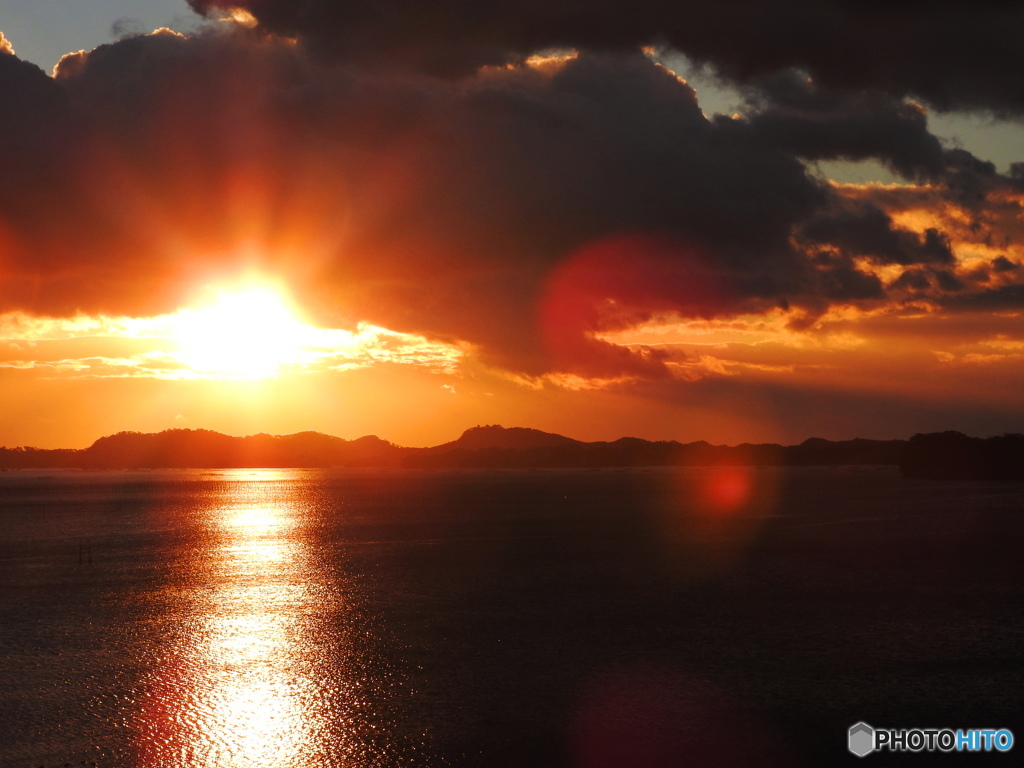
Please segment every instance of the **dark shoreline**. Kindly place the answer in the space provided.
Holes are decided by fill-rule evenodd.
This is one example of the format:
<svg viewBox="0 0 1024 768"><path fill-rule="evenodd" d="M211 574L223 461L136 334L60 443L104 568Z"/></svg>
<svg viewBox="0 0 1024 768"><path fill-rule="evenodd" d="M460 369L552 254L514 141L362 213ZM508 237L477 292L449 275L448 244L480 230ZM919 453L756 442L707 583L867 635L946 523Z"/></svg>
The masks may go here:
<svg viewBox="0 0 1024 768"><path fill-rule="evenodd" d="M372 435L351 441L314 432L280 436L261 434L237 438L207 430L174 429L152 434L124 432L102 438L86 449L0 448L0 469L53 468L110 469L169 468L248 468L399 467L432 469L453 468L556 468L730 466L806 466L879 465L899 466L905 476L939 479L1024 481L1024 436L1011 434L983 439L952 432L918 434L907 440L878 440L856 439L837 442L813 437L797 445L761 444L713 445L703 441L685 443L625 438L610 442L585 442L533 429L488 426L471 428L455 441L428 448L401 447Z"/></svg>

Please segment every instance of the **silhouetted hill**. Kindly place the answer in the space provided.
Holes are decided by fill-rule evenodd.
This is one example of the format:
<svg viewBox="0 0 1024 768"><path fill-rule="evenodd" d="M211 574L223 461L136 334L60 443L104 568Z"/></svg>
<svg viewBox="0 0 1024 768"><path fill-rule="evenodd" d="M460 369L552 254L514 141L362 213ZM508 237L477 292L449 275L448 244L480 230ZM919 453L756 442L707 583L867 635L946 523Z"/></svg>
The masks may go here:
<svg viewBox="0 0 1024 768"><path fill-rule="evenodd" d="M82 451L75 449L41 449L30 447L18 447L14 448L0 448L0 469L68 468L81 466L78 462Z"/></svg>
<svg viewBox="0 0 1024 768"><path fill-rule="evenodd" d="M458 440L431 448L409 449L403 460L405 465L426 468L459 467L464 468L541 467L677 466L744 465L766 466L840 464L898 464L905 441L883 441L861 440L834 442L816 439L799 446L783 446L775 444L744 444L736 446L716 446L703 441L685 444L674 441L650 441L626 436L612 442L583 442L537 430L488 426L467 430Z"/></svg>
<svg viewBox="0 0 1024 768"><path fill-rule="evenodd" d="M124 432L99 439L91 446L78 454L76 466L91 468L196 467L254 467L386 466L398 464L400 448L371 435L351 441L315 432L306 432L283 436L260 434L244 437L234 437L207 430L174 429L155 434Z"/></svg>
<svg viewBox="0 0 1024 768"><path fill-rule="evenodd" d="M799 445L787 447L788 463L795 465L861 464L874 465L887 465L900 463L907 441L899 440L878 441L857 438L847 441L836 442L818 438L809 438Z"/></svg>
<svg viewBox="0 0 1024 768"><path fill-rule="evenodd" d="M534 429L491 425L470 428L454 441L428 448L404 448L370 435L350 441L312 431L282 436L262 434L236 438L208 430L175 429L153 434L124 432L98 439L91 447L81 450L44 450L32 448L0 448L0 468L83 468L344 467L482 468L741 465L750 466L866 465L899 465L906 476L954 479L1024 480L1024 435L1008 435L984 440L950 432L914 436L911 440L865 440L832 441L813 437L798 445L758 444L720 446L701 441L684 444L674 441L650 441L627 436L611 442L584 442Z"/></svg>
<svg viewBox="0 0 1024 768"><path fill-rule="evenodd" d="M499 449L524 450L583 444L578 441L564 436L535 429L518 427L506 428L496 425L470 427L456 440L428 450L442 451L454 449L477 450L494 448Z"/></svg>

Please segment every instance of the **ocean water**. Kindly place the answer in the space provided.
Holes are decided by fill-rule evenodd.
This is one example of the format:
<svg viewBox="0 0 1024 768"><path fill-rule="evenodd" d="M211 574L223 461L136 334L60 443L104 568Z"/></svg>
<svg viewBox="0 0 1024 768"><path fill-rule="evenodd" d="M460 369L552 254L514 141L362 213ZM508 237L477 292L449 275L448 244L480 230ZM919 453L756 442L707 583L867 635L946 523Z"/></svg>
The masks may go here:
<svg viewBox="0 0 1024 768"><path fill-rule="evenodd" d="M86 765L152 768L358 766L534 766L821 765L847 760L845 729L859 720L892 727L1013 727L1024 738L1024 489L1011 485L906 481L890 468L557 471L241 470L0 473L0 767Z"/></svg>

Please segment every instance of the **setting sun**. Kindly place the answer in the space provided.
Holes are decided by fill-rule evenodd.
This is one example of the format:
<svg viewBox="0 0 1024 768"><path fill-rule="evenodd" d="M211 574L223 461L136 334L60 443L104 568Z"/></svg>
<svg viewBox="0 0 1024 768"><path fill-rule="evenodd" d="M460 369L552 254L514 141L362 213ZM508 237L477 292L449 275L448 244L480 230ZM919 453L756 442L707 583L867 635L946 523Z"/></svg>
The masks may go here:
<svg viewBox="0 0 1024 768"><path fill-rule="evenodd" d="M315 329L300 322L295 316L280 292L266 287L254 287L238 292L219 291L217 302L204 308L181 310L174 318L172 334L179 344L181 361L197 372L241 379L252 379L273 376L283 365L298 362L303 347L307 345Z"/></svg>

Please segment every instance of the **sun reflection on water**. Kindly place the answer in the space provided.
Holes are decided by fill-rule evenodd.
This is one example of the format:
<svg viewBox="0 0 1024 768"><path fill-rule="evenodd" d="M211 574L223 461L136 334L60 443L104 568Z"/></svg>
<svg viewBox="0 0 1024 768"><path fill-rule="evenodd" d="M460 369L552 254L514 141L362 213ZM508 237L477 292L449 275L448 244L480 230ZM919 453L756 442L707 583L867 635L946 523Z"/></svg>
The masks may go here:
<svg viewBox="0 0 1024 768"><path fill-rule="evenodd" d="M222 495L223 504L200 515L205 544L193 559L196 569L185 592L192 604L183 612L177 636L168 638L165 661L155 675L141 711L139 764L147 766L184 766L208 768L297 768L315 763L336 764L327 753L330 727L327 700L333 697L316 669L316 653L307 641L307 623L328 596L313 572L314 566L301 533L302 509L296 499L289 499L289 483L276 483L274 473L240 477L225 473L232 492ZM338 712L329 713L336 723Z"/></svg>

